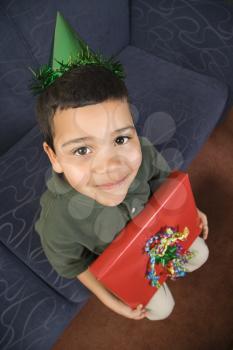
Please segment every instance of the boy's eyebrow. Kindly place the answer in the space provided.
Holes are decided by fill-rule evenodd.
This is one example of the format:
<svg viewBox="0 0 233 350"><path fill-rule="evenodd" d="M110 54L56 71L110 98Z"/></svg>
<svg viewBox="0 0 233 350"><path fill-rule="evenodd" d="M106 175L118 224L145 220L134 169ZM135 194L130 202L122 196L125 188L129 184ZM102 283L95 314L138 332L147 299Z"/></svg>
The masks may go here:
<svg viewBox="0 0 233 350"><path fill-rule="evenodd" d="M80 143L84 141L88 141L93 140L96 138L94 137L83 137L81 138L76 138L68 141L61 145L63 146L60 147L64 147L70 144L75 143ZM122 128L116 130L111 133L111 135L130 129L136 130L134 126L133 125L129 125L129 126Z"/></svg>

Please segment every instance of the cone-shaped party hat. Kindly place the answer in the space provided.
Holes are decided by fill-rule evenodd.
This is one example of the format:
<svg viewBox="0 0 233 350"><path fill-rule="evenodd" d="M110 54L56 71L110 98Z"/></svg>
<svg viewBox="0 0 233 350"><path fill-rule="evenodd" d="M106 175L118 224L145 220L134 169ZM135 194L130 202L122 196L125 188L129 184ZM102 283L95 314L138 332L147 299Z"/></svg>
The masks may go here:
<svg viewBox="0 0 233 350"><path fill-rule="evenodd" d="M110 70L120 78L124 80L125 76L122 64L118 61L114 61L113 55L110 59L105 59L101 54L93 52L84 41L73 29L70 25L58 11L57 13L56 23L53 38L52 50L51 50L49 63L48 65L44 65L36 71L34 71L30 68L34 76L34 80L30 87L32 91L36 94L40 93L66 72L74 68L79 66L93 64L102 66Z"/></svg>

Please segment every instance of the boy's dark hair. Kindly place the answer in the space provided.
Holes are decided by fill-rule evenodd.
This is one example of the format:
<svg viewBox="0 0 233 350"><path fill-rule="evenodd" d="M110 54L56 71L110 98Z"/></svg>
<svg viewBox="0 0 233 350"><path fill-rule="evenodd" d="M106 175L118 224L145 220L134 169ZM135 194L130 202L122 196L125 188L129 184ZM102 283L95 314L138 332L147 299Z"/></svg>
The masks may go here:
<svg viewBox="0 0 233 350"><path fill-rule="evenodd" d="M125 83L111 71L103 67L92 64L93 65L80 66L65 73L55 81L39 95L36 105L36 113L39 126L44 136L44 139L53 150L55 153L53 141L54 132L53 127L53 118L57 109L62 109L75 108L102 102L108 99L126 99L129 103L129 95Z"/></svg>

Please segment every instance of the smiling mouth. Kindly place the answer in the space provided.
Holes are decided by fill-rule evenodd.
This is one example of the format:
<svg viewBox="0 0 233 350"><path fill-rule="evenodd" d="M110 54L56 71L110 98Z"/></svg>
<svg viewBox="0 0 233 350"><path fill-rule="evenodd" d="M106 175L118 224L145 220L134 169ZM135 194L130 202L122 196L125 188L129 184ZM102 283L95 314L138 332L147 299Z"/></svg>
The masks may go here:
<svg viewBox="0 0 233 350"><path fill-rule="evenodd" d="M124 178L117 182L113 183L105 184L96 186L99 188L104 189L111 189L116 187L124 183L124 182L128 176L128 175L124 177Z"/></svg>

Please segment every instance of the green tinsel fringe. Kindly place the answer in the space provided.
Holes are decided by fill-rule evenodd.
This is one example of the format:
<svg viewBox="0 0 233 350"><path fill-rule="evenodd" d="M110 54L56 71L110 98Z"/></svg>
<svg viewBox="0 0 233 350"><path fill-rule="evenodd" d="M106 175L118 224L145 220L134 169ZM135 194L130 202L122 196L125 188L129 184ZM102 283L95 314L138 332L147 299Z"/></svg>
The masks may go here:
<svg viewBox="0 0 233 350"><path fill-rule="evenodd" d="M114 60L113 56L106 60L101 54L94 53L90 53L88 46L85 51L79 52L75 58L70 57L67 63L60 62L56 60L61 66L59 68L55 69L48 65L41 66L38 70L34 71L29 67L34 76L33 80L29 87L35 95L41 93L59 77L63 75L66 72L70 70L79 66L94 64L102 66L116 74L120 79L124 79L125 75L122 64L118 61Z"/></svg>

